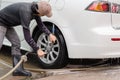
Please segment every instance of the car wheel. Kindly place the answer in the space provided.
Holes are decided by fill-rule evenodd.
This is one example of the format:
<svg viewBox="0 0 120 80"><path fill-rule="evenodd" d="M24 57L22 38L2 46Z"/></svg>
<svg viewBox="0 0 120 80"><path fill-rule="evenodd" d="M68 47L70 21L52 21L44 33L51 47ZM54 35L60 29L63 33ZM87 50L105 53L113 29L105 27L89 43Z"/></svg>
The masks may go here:
<svg viewBox="0 0 120 80"><path fill-rule="evenodd" d="M48 34L47 36L45 33L43 33L40 31L37 32L35 38L36 41L38 46L46 53L44 57L40 57L39 60L40 65L42 68L53 69L61 68L65 66L67 64L68 60L67 52L66 48L65 41L61 33L57 28L52 26L53 25L46 25L51 32L52 32L52 31L54 27L54 35L55 35L57 39L55 43L51 43L49 40Z"/></svg>

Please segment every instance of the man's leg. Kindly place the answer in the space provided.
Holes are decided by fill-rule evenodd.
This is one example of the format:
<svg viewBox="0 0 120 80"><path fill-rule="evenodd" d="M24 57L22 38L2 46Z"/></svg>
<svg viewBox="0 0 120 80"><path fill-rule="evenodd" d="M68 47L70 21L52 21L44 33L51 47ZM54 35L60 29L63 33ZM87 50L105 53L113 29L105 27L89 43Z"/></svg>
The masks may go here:
<svg viewBox="0 0 120 80"><path fill-rule="evenodd" d="M0 26L0 49L1 49L3 42L6 32L7 29L3 26Z"/></svg>
<svg viewBox="0 0 120 80"><path fill-rule="evenodd" d="M13 62L13 67L16 66L18 62L19 62L21 58L20 45L20 41L18 36L15 30L13 29L15 28L8 28L6 34L7 39L11 42L12 46L12 50ZM22 63L16 70L16 71L13 72L13 76L31 76L32 74L31 73L24 70L23 65Z"/></svg>
<svg viewBox="0 0 120 80"><path fill-rule="evenodd" d="M20 46L20 41L18 36L15 30L13 29L15 28L8 28L6 34L6 38L11 42L12 46L11 47L11 51L12 55L20 55L21 57Z"/></svg>

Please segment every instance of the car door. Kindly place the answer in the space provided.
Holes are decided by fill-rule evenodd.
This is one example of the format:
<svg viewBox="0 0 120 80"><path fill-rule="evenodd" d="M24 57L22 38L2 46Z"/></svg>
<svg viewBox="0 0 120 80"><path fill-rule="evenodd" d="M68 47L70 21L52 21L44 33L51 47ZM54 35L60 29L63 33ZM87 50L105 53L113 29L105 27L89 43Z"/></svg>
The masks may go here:
<svg viewBox="0 0 120 80"><path fill-rule="evenodd" d="M113 28L118 29L120 29L120 0L109 0L111 3L111 9L112 17L111 15L112 23Z"/></svg>
<svg viewBox="0 0 120 80"><path fill-rule="evenodd" d="M21 2L33 2L34 1L35 2L39 0L0 0L2 4L1 3L1 8L5 8L4 7L14 3Z"/></svg>
<svg viewBox="0 0 120 80"><path fill-rule="evenodd" d="M28 2L39 1L37 0L0 0L0 5L1 5L0 9L2 9L7 6L14 3L21 2ZM17 32L21 42L22 41L24 40L23 31L21 26L16 26L18 27L15 27L16 32ZM6 42L8 42L6 38L5 41Z"/></svg>
<svg viewBox="0 0 120 80"><path fill-rule="evenodd" d="M20 2L20 0L1 0L1 5L0 9L2 9L7 6L16 2ZM23 39L23 34L22 30L20 26L18 26L17 29L15 27L16 32L17 32L21 42ZM5 38L4 42L7 43L8 43L8 40Z"/></svg>
<svg viewBox="0 0 120 80"><path fill-rule="evenodd" d="M38 0L0 0L0 5L1 5L0 9L2 9L7 6L14 3L21 2L37 2ZM17 26L19 27L15 27L16 32L17 32L20 39L22 42L24 40L23 31L21 26ZM47 1L49 0L45 0ZM39 0L40 1L42 0Z"/></svg>

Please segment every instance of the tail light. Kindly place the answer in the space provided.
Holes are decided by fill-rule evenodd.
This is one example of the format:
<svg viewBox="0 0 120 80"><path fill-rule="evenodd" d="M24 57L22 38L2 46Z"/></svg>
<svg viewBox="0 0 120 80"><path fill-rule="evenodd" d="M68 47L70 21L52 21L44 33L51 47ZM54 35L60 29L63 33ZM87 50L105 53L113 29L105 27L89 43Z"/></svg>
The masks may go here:
<svg viewBox="0 0 120 80"><path fill-rule="evenodd" d="M109 10L110 4L106 2L101 2L103 1L99 2L101 1L96 1L94 2L88 6L87 10L93 11L104 12L108 12Z"/></svg>
<svg viewBox="0 0 120 80"><path fill-rule="evenodd" d="M120 41L120 38L111 38L112 41Z"/></svg>

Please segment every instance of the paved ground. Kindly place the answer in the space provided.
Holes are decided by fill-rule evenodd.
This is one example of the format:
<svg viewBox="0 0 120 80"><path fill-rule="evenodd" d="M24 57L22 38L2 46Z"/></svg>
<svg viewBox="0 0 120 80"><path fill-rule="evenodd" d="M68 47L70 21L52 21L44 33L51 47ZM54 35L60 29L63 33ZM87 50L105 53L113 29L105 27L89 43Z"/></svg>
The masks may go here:
<svg viewBox="0 0 120 80"><path fill-rule="evenodd" d="M52 76L47 77L39 79L34 79L37 80L120 80L119 75L120 77L120 66L113 66L111 67L100 67L96 68L98 67L94 68L86 68L78 69L74 69L70 70L72 69L68 70L59 70L55 72L56 71L53 71L54 75Z"/></svg>
<svg viewBox="0 0 120 80"><path fill-rule="evenodd" d="M16 76L18 77L12 77L14 76L10 75L6 78L3 80L120 80L119 75L120 77L120 67L119 65L111 66L106 65L93 67L87 68L83 68L79 66L81 65L69 65L65 68L61 69L51 69L53 70L47 69L49 70L45 69L41 69L35 65L31 64L32 63L27 63L26 65L25 63L25 68L31 71L33 75L32 77L22 77ZM0 54L0 77L4 75L6 73L12 69L12 66L11 57L4 55ZM6 52L5 49L4 51ZM4 53L3 51L2 53ZM78 67L75 67L76 66Z"/></svg>
<svg viewBox="0 0 120 80"><path fill-rule="evenodd" d="M36 72L32 72L33 76L31 77L14 77L11 75L9 76L5 79L3 80L120 80L119 76L120 74L120 66L109 66L107 67L98 67L88 68L84 68L68 69L60 69L50 70L46 70L40 69L34 70L32 70ZM5 68L7 69L2 70L4 69L0 69L3 71L0 71L0 74L4 74L11 69ZM39 72L40 71L42 72Z"/></svg>

